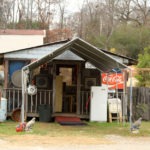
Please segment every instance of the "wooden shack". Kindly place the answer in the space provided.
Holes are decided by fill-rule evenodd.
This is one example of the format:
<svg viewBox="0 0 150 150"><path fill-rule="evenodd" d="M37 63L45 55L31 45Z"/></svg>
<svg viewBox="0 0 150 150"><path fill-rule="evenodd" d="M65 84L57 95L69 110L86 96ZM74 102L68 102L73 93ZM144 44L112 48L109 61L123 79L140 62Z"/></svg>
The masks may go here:
<svg viewBox="0 0 150 150"><path fill-rule="evenodd" d="M121 70L125 69L128 65L135 63L135 60L99 49L79 38L77 38L70 41L69 40L52 43L38 46L5 53L1 54L1 59L4 59L5 76L3 93L3 97L7 98L8 102L8 116L10 116L13 110L17 108L21 108L21 104L23 106L27 116L30 117L34 116L39 118L39 109L41 105L50 106L52 116L57 116L57 114L77 115L82 118L89 118L89 108L90 103L88 103L90 96L90 90L91 86L101 86L101 72L107 72L109 73L112 69L117 68ZM27 91L29 85L36 85L37 91L35 95L29 95ZM22 95L22 89L24 93Z"/></svg>

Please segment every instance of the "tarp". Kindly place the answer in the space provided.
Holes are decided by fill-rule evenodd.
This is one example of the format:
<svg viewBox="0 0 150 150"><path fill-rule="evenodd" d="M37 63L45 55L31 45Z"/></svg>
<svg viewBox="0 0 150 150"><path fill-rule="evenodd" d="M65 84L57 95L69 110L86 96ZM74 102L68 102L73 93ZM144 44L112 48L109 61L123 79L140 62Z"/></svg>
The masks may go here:
<svg viewBox="0 0 150 150"><path fill-rule="evenodd" d="M89 62L102 72L108 72L113 69L116 68L122 69L127 68L127 66L119 62L109 55L105 53L101 50L85 41L79 38L76 38L68 42L62 46L56 49L52 52L49 53L49 54L34 62L25 67L26 69L30 70L34 69L39 66L52 60L56 57L68 50L72 52L78 56L84 59L84 60Z"/></svg>

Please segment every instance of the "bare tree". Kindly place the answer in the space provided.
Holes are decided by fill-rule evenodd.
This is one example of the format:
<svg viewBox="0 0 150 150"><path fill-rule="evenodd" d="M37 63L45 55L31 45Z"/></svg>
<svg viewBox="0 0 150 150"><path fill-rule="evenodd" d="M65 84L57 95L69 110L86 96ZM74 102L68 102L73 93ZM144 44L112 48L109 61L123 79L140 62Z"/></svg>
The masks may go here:
<svg viewBox="0 0 150 150"><path fill-rule="evenodd" d="M127 25L129 21L133 20L131 18L133 11L133 0L121 0L118 2L118 6L116 12L117 10L117 16L119 21L120 19L121 23L123 23Z"/></svg>
<svg viewBox="0 0 150 150"><path fill-rule="evenodd" d="M66 1L67 0L59 0L58 6L59 6L60 15L59 24L60 24L59 28L62 29L64 28L65 15Z"/></svg>
<svg viewBox="0 0 150 150"><path fill-rule="evenodd" d="M143 1L139 0L133 0L135 6L134 9L134 19L141 25L148 25L148 23L150 23L149 21L150 17L150 0L141 0Z"/></svg>
<svg viewBox="0 0 150 150"><path fill-rule="evenodd" d="M42 28L48 29L51 23L52 23L54 12L55 14L55 6L58 2L59 4L59 0L36 0L36 4L38 15L37 13L38 17L38 21L42 23L41 24Z"/></svg>
<svg viewBox="0 0 150 150"><path fill-rule="evenodd" d="M0 3L0 28L4 28L3 29L7 28L7 25L11 17L11 10L12 6L10 1L8 0L3 1L5 0L1 0Z"/></svg>
<svg viewBox="0 0 150 150"><path fill-rule="evenodd" d="M118 22L118 20L116 20L116 9L118 6L118 0L106 0L105 3L105 9L106 15L105 17L107 21L106 20L107 24L105 25L106 29L105 33L106 35L105 48L108 49L109 41L114 30L114 29L116 26Z"/></svg>
<svg viewBox="0 0 150 150"><path fill-rule="evenodd" d="M2 0L0 0L0 25L1 29L3 26L3 22L4 20L3 15L3 11L4 1Z"/></svg>
<svg viewBox="0 0 150 150"><path fill-rule="evenodd" d="M94 40L93 42L99 43L101 45L105 48L108 49L111 36L118 22L118 21L116 18L116 8L118 5L118 0L104 0L106 1L98 0L93 2L86 0L86 3L83 9L83 24L85 35L84 33L85 37L84 38L89 41L90 40ZM101 39L102 37L103 39L103 40Z"/></svg>

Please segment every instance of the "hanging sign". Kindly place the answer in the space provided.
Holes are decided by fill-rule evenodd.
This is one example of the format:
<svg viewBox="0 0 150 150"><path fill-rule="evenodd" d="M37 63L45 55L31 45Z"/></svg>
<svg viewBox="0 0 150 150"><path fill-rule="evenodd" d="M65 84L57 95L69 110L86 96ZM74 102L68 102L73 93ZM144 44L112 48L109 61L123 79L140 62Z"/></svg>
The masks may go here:
<svg viewBox="0 0 150 150"><path fill-rule="evenodd" d="M114 73L109 74L105 73L102 73L102 84L108 85L108 87L110 90L117 89L123 89L124 85L122 84L124 84L123 75L122 73L116 73L118 74Z"/></svg>

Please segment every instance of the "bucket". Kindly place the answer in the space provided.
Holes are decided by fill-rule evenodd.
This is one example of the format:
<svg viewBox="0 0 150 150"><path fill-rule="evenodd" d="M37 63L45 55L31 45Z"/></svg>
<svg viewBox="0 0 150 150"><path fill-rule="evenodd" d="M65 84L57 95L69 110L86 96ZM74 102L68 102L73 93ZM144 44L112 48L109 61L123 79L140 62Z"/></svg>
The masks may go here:
<svg viewBox="0 0 150 150"><path fill-rule="evenodd" d="M18 122L22 121L21 120L21 109L19 108L15 108L17 109L13 110L11 117L12 120Z"/></svg>
<svg viewBox="0 0 150 150"><path fill-rule="evenodd" d="M6 99L2 97L1 96L0 107L0 122L2 122L6 120L7 116L7 99Z"/></svg>

